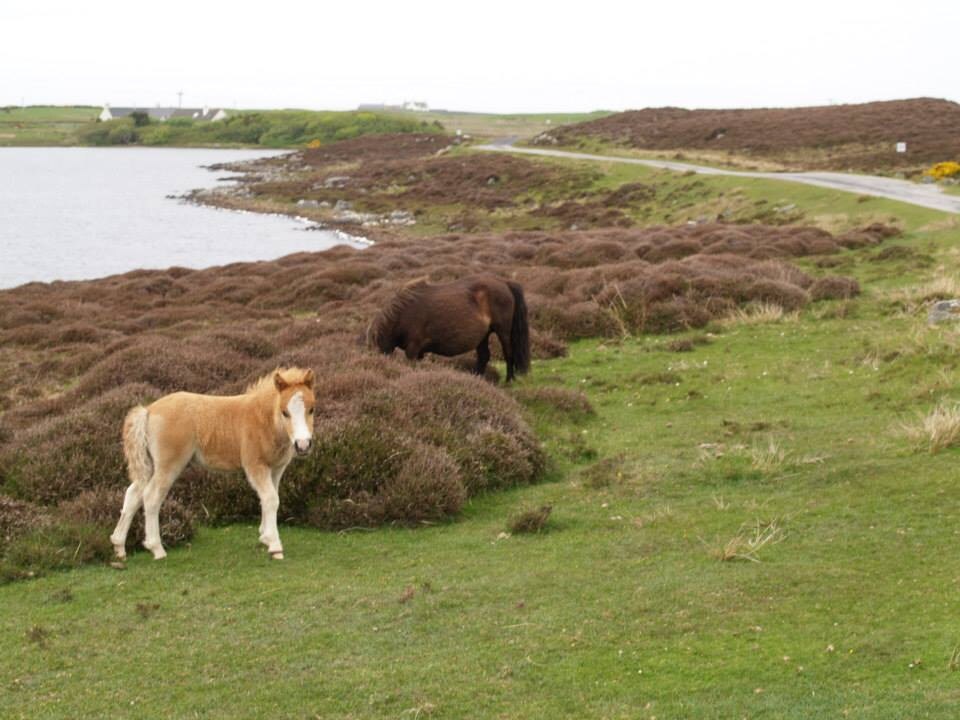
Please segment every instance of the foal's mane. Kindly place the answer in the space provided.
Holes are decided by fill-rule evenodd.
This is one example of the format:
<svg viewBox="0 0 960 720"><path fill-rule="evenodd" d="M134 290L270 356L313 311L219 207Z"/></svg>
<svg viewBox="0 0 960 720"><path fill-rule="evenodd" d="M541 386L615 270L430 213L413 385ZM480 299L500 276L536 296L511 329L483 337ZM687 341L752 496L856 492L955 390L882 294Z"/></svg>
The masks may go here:
<svg viewBox="0 0 960 720"><path fill-rule="evenodd" d="M245 394L254 394L267 391L274 392L275 386L273 378L276 373L280 373L282 377L288 385L300 385L305 384L306 375L308 371L298 367L285 368L277 367L272 371L264 375L249 385L245 390Z"/></svg>
<svg viewBox="0 0 960 720"><path fill-rule="evenodd" d="M368 329L367 339L379 344L382 334L394 324L403 310L422 295L428 286L428 277L420 277L406 283L395 295L385 307L381 309L372 321Z"/></svg>

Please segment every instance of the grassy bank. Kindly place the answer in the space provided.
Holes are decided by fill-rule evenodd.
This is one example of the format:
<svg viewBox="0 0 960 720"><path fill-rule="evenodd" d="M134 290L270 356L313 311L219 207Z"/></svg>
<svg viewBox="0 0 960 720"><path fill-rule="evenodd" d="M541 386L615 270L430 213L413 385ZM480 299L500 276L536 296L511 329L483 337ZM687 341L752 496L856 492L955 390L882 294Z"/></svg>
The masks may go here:
<svg viewBox="0 0 960 720"><path fill-rule="evenodd" d="M0 108L0 146L58 146L78 144L78 133L81 128L96 119L101 109L93 106L31 106Z"/></svg>

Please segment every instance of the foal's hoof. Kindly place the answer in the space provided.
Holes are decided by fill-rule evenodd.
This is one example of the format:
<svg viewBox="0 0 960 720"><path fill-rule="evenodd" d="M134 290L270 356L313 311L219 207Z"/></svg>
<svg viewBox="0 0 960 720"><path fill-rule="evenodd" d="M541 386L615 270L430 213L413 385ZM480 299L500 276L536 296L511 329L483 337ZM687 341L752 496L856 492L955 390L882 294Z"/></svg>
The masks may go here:
<svg viewBox="0 0 960 720"><path fill-rule="evenodd" d="M280 552L276 552L270 553L273 560L280 560L284 559L284 556L282 551Z"/></svg>
<svg viewBox="0 0 960 720"><path fill-rule="evenodd" d="M120 560L126 560L126 555L125 546L120 544L114 544L114 549L116 558Z"/></svg>
<svg viewBox="0 0 960 720"><path fill-rule="evenodd" d="M152 546L144 543L144 547L152 553L154 560L160 560L166 558L166 553L162 546Z"/></svg>

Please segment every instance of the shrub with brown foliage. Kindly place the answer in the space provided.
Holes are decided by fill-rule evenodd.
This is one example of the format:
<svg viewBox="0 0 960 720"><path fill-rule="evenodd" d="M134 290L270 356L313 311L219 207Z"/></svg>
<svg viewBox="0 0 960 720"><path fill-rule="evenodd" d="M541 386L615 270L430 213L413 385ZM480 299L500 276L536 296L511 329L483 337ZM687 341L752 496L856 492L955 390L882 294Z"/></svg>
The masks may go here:
<svg viewBox="0 0 960 720"><path fill-rule="evenodd" d="M0 495L0 556L12 541L39 527L49 519L49 513L34 504Z"/></svg>
<svg viewBox="0 0 960 720"><path fill-rule="evenodd" d="M60 529L23 541L22 557L44 557L38 537L64 541L113 524L127 480L118 436L127 408L175 390L231 394L278 365L305 365L317 370L318 428L316 452L290 466L281 493L281 520L331 527L436 521L456 513L470 494L535 481L543 472L544 454L515 400L490 384L453 368L472 365L472 358L412 365L365 350L363 337L370 318L407 281L424 276L440 282L487 270L522 283L529 303L535 357L553 357L565 353L563 339L697 328L741 305L762 300L795 310L813 299L850 296L857 288L851 279L815 278L787 262L790 257L841 252L849 244L880 242L890 231L882 226L838 238L811 228L700 225L594 231L528 232L467 236L454 234L415 240L384 238L365 251L346 248L204 270L138 271L97 281L30 285L0 293L0 344L26 349L0 380L5 410L0 418L0 497L14 497L26 527L39 517L51 517ZM190 515L204 523L259 517L258 498L239 474L217 474L190 466L174 486L169 513L176 537L187 537ZM548 390L526 397L522 388L517 396L532 405L570 414L588 411L582 397Z"/></svg>
<svg viewBox="0 0 960 720"><path fill-rule="evenodd" d="M83 492L74 498L58 505L56 512L58 518L72 523L96 526L106 535L110 534L118 521L124 497L124 489L100 486ZM167 498L162 508L160 518L161 539L167 547L179 545L189 541L193 536L195 528L193 513L175 498ZM144 536L143 513L138 511L131 526L126 543L130 548L139 546Z"/></svg>
<svg viewBox="0 0 960 720"><path fill-rule="evenodd" d="M831 276L817 279L811 287L809 292L811 299L815 300L836 299L845 299L854 297L860 294L860 287L858 282L852 278L835 276Z"/></svg>
<svg viewBox="0 0 960 720"><path fill-rule="evenodd" d="M666 151L701 150L770 159L801 169L869 170L917 167L949 157L960 156L960 104L946 100L927 98L855 104L791 108L715 109L650 108L619 113L582 123L552 129L534 141L546 144L576 145L586 139L599 139L629 147ZM908 142L910 153L896 153L895 144L901 141Z"/></svg>

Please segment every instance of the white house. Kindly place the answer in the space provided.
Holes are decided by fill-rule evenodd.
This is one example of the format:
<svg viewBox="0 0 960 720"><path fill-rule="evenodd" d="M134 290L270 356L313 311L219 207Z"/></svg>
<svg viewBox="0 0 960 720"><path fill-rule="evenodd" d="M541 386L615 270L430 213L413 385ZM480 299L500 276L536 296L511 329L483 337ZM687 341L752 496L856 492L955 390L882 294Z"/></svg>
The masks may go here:
<svg viewBox="0 0 960 720"><path fill-rule="evenodd" d="M213 122L227 118L228 114L223 108L213 109L208 107L198 108L166 108L162 107L144 108L129 107L121 108L113 108L106 103L98 117L101 121L105 121L128 116L135 112L142 112L147 114L151 119L163 122L172 117L188 117L196 120Z"/></svg>

